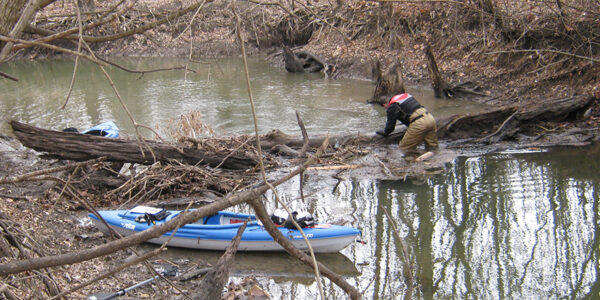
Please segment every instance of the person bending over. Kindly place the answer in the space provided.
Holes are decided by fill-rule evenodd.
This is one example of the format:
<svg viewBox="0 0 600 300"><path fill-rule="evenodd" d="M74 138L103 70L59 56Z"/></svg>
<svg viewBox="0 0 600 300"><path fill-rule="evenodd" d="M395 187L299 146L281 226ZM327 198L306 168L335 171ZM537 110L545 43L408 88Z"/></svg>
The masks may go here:
<svg viewBox="0 0 600 300"><path fill-rule="evenodd" d="M400 149L404 152L416 152L416 147L424 142L427 149L437 149L439 145L438 143L436 122L433 116L411 95L407 93L392 96L388 103L383 104L386 109L387 119L385 128L376 132L376 133L385 137L394 131L397 122L398 120L408 127L399 145Z"/></svg>

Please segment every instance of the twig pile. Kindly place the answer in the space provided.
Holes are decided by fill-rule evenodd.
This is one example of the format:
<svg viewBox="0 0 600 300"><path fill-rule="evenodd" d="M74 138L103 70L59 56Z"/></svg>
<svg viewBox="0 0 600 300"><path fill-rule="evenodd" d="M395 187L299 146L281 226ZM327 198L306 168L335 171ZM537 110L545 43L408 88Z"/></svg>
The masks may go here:
<svg viewBox="0 0 600 300"><path fill-rule="evenodd" d="M255 176L243 174L242 172L222 171L216 173L204 168L182 164L176 165L165 165L156 163L140 172L131 178L124 184L106 194L109 197L115 197L121 199L121 203L137 204L159 199L167 199L177 197L189 197L211 193L220 196L233 192L255 180Z"/></svg>

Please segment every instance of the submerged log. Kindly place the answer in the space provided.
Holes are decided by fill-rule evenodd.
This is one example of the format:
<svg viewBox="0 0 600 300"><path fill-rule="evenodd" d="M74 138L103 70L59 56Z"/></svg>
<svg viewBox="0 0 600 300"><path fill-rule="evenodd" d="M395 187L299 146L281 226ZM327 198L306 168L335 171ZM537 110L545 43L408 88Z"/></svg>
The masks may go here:
<svg viewBox="0 0 600 300"><path fill-rule="evenodd" d="M318 72L324 69L326 64L323 60L319 58L315 55L309 52L305 51L300 51L295 53L289 48L283 45L283 55L284 59L285 67L287 71L293 73Z"/></svg>
<svg viewBox="0 0 600 300"><path fill-rule="evenodd" d="M148 141L143 145L144 153L141 152L140 144L135 140L116 139L76 133L42 129L12 120L10 124L17 139L25 146L34 150L47 153L47 157L60 159L82 161L100 157L106 157L108 161L114 161L144 164L151 164L157 161L169 163L176 161L193 165L197 164L230 169L246 169L254 167L257 163L257 159L241 155L233 155L226 151L212 152L191 148L182 148L178 149L171 145L154 141ZM152 150L151 154L148 148Z"/></svg>

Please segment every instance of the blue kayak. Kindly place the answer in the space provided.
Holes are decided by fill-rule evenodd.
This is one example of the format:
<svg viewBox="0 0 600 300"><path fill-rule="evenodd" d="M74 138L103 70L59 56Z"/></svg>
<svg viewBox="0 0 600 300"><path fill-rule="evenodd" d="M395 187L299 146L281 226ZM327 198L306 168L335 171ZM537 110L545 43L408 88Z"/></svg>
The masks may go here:
<svg viewBox="0 0 600 300"><path fill-rule="evenodd" d="M174 236L169 242L169 246L197 249L216 250L225 250L236 235L238 229L247 219L251 219L242 235L238 251L285 251L270 235L253 215L243 214L225 211L220 211L215 215L203 218L195 223L187 224L177 230ZM145 206L138 206L130 210L107 210L98 212L111 228L125 236L139 232L168 221L176 217L182 211L174 210L162 210L158 208ZM314 252L338 252L354 241L360 233L358 229L350 227L328 224L314 224L312 227L302 228L309 241ZM309 250L299 230L282 227L278 227L282 234L290 240L299 250ZM160 237L146 241L155 244L162 244L169 239L171 232L167 232ZM105 224L98 219L94 214L88 214L94 224L103 231L107 231Z"/></svg>
<svg viewBox="0 0 600 300"><path fill-rule="evenodd" d="M112 121L109 121L102 123L81 132L83 134L95 135L100 136L112 138L117 138L119 135L119 130L116 124Z"/></svg>

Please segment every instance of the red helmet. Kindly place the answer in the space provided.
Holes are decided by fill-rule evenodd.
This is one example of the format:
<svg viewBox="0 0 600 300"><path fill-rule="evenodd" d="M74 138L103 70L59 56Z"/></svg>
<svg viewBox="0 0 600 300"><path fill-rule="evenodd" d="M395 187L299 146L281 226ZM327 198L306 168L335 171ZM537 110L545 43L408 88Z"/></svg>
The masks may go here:
<svg viewBox="0 0 600 300"><path fill-rule="evenodd" d="M388 108L391 104L395 103L399 103L413 96L407 93L401 93L403 94L399 94L395 95L392 97L391 98L387 104L384 104L384 107Z"/></svg>

